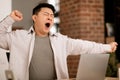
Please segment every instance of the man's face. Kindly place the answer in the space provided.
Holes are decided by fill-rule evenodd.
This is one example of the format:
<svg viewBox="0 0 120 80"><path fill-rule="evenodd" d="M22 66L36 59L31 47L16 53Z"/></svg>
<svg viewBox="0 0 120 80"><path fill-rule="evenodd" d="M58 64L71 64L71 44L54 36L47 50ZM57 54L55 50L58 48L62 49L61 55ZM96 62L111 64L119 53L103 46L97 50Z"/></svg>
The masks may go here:
<svg viewBox="0 0 120 80"><path fill-rule="evenodd" d="M43 35L43 36L48 34L50 30L50 29L52 26L54 22L54 15L52 10L48 8L42 8L38 14L37 15L33 15L32 18L34 22L34 26L36 34L39 35Z"/></svg>

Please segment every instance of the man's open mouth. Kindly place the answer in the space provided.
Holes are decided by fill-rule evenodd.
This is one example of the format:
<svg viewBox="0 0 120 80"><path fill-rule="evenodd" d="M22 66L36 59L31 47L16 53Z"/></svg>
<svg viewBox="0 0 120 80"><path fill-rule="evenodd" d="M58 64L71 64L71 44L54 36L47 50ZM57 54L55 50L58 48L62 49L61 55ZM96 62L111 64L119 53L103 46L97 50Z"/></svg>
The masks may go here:
<svg viewBox="0 0 120 80"><path fill-rule="evenodd" d="M48 29L50 27L50 23L47 23L45 24Z"/></svg>

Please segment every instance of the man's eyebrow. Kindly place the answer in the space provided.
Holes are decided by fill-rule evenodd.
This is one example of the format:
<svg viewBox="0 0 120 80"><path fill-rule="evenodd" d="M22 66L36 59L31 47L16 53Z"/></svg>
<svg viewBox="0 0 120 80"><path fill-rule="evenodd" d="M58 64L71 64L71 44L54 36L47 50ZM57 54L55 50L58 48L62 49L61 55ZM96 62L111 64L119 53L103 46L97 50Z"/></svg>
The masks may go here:
<svg viewBox="0 0 120 80"><path fill-rule="evenodd" d="M54 13L45 12L45 13L52 14Z"/></svg>
<svg viewBox="0 0 120 80"><path fill-rule="evenodd" d="M47 14L55 15L52 13L46 12L42 11L45 13L49 13Z"/></svg>

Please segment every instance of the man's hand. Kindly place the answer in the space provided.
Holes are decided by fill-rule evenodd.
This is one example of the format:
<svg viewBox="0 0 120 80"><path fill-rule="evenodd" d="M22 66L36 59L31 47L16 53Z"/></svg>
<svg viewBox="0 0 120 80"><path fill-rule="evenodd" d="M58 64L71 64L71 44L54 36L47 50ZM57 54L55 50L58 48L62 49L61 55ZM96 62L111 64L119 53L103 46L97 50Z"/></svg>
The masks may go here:
<svg viewBox="0 0 120 80"><path fill-rule="evenodd" d="M15 10L11 12L10 16L16 21L21 21L23 18L22 13L20 11L16 10Z"/></svg>
<svg viewBox="0 0 120 80"><path fill-rule="evenodd" d="M117 45L119 45L115 42L111 42L110 45L111 47L111 51L109 52L115 52L117 48Z"/></svg>

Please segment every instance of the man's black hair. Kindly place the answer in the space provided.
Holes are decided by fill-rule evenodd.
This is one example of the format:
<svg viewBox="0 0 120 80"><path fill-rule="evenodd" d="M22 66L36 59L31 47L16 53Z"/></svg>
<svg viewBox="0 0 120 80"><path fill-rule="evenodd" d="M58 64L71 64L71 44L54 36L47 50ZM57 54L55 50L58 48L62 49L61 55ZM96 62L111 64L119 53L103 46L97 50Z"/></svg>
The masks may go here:
<svg viewBox="0 0 120 80"><path fill-rule="evenodd" d="M52 13L55 13L55 9L54 6L48 3L41 3L37 5L33 10L33 16L34 14L38 14L38 13L41 9L42 8L46 8L44 7L49 8L54 12Z"/></svg>

